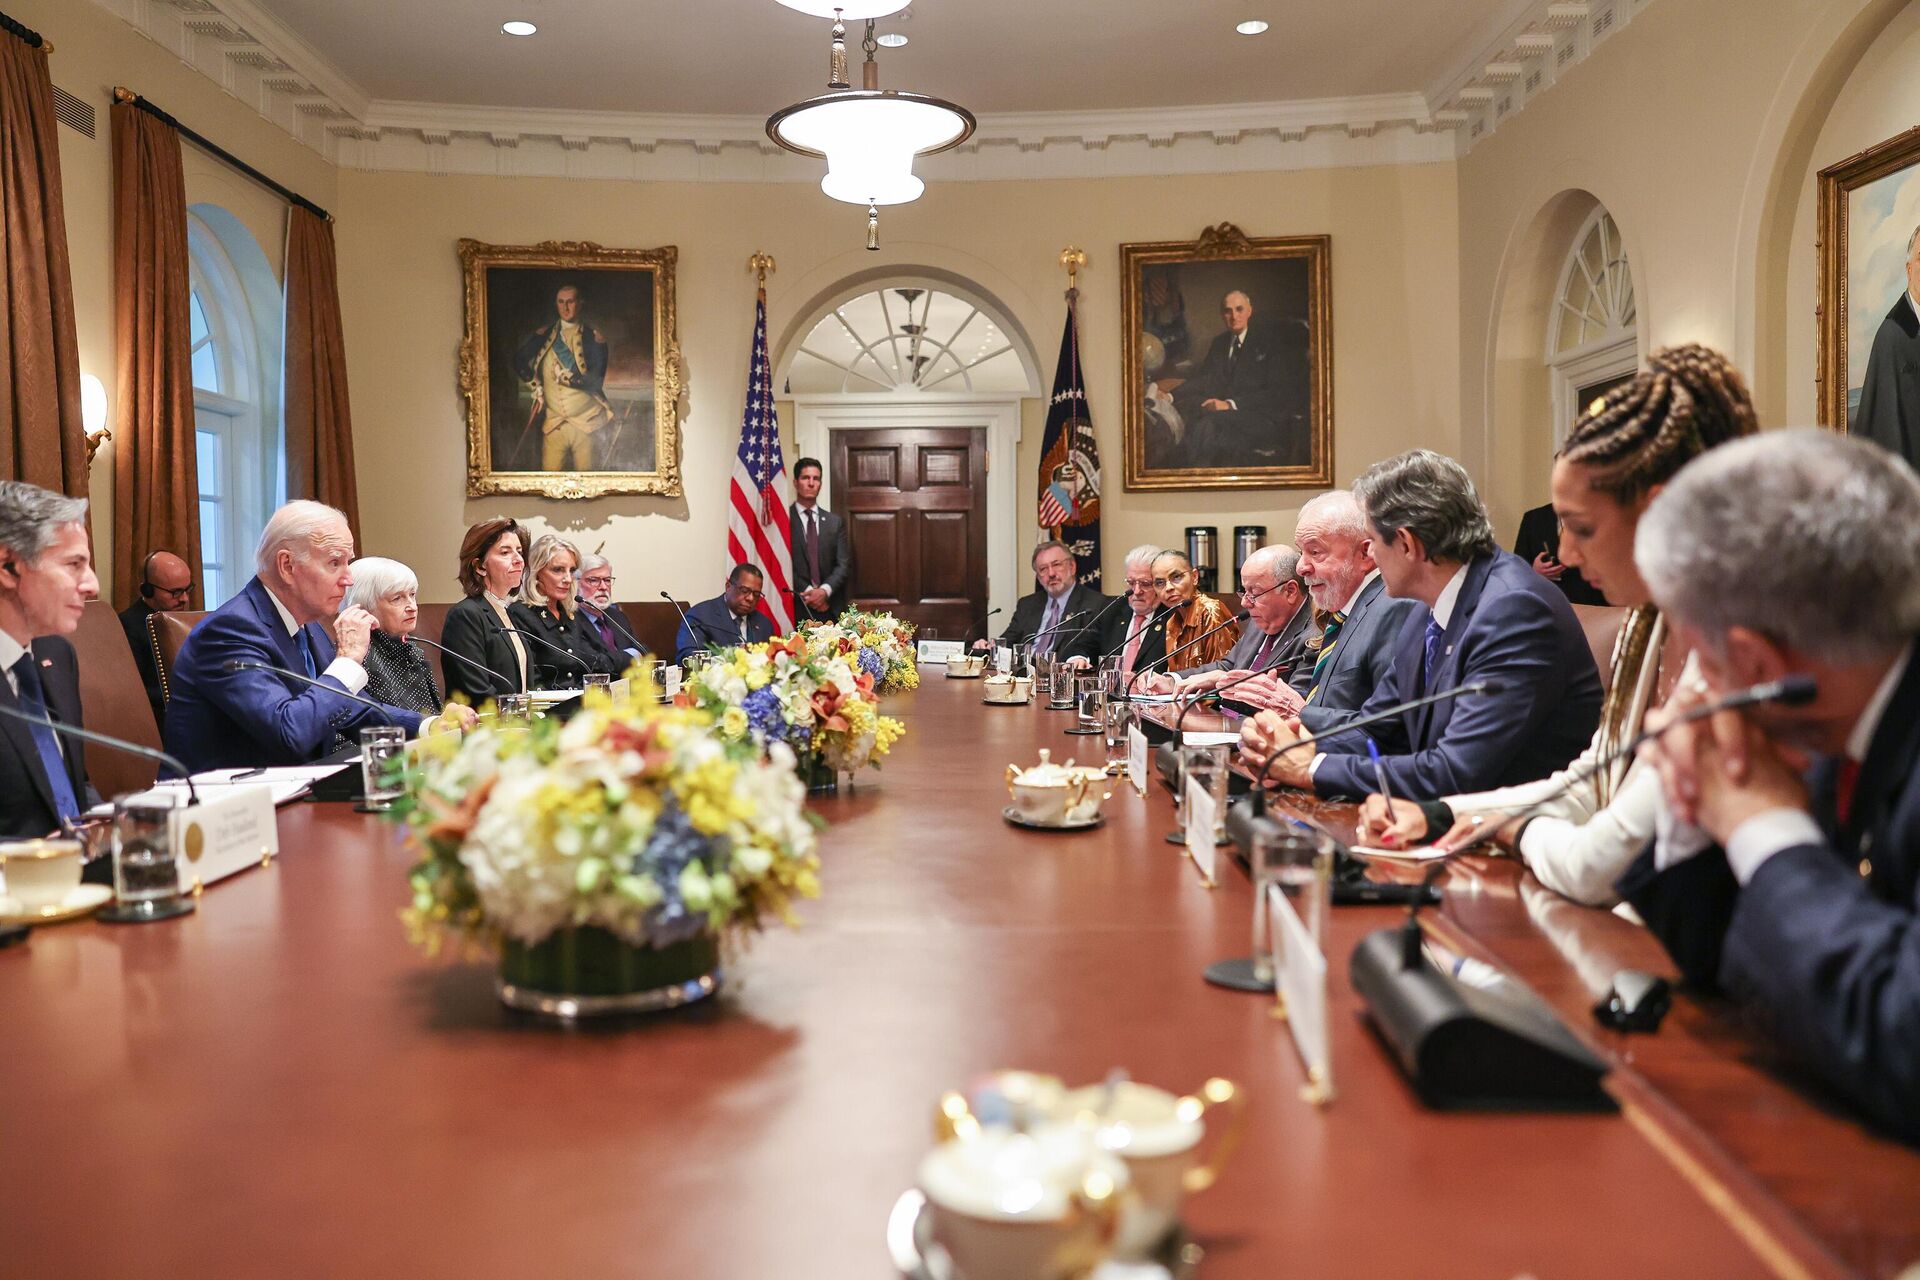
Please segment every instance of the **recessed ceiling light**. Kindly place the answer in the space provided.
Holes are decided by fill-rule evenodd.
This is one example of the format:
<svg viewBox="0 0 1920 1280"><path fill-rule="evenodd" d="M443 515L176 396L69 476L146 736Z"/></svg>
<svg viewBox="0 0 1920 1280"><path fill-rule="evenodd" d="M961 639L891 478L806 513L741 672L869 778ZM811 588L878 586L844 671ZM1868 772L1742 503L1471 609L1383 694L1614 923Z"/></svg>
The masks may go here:
<svg viewBox="0 0 1920 1280"><path fill-rule="evenodd" d="M909 39L906 35L895 32L888 32L878 36L875 41L881 46L889 48L898 48L909 44Z"/></svg>
<svg viewBox="0 0 1920 1280"><path fill-rule="evenodd" d="M1269 29L1269 25L1266 21L1257 19L1250 19L1238 23L1235 29L1239 34L1251 36L1263 33Z"/></svg>
<svg viewBox="0 0 1920 1280"><path fill-rule="evenodd" d="M538 30L534 23L522 20L511 20L503 23L501 29L502 33L511 36L533 36Z"/></svg>

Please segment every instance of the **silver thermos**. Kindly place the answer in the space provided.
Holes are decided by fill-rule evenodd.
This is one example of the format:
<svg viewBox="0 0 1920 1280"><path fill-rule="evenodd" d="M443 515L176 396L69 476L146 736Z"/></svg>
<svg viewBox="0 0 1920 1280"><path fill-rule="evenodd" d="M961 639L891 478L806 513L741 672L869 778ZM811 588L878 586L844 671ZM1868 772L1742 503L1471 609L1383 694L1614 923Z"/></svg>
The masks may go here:
<svg viewBox="0 0 1920 1280"><path fill-rule="evenodd" d="M1241 525L1234 528L1234 585L1237 591L1245 588L1241 578L1241 568L1249 557L1266 544L1266 525Z"/></svg>
<svg viewBox="0 0 1920 1280"><path fill-rule="evenodd" d="M1195 569L1199 590L1210 593L1217 591L1219 582L1218 531L1216 526L1188 526L1185 530L1187 554Z"/></svg>

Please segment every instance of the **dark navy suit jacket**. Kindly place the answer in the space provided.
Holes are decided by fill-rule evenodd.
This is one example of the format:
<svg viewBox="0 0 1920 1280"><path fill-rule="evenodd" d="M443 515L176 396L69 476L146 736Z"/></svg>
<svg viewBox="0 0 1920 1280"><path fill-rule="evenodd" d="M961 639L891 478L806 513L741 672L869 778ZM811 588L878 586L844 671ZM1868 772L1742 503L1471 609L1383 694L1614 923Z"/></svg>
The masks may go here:
<svg viewBox="0 0 1920 1280"><path fill-rule="evenodd" d="M0 838L43 837L60 827L52 787L28 724L10 717L0 717L0 798ZM33 640L28 650L38 669L49 717L61 723L83 728L76 654L70 642L61 636L42 636ZM92 801L85 763L84 742L63 736L61 745L67 777L76 800L84 807ZM0 703L22 710L4 675L0 673Z"/></svg>
<svg viewBox="0 0 1920 1280"><path fill-rule="evenodd" d="M281 766L313 762L332 750L336 733L353 741L362 727L391 723L416 732L425 716L393 705L378 710L346 697L262 670L228 671L227 664L234 660L264 663L302 673L304 669L296 638L287 632L266 589L256 576L233 598L208 615L193 629L175 661L165 728L166 748L194 771L237 766ZM323 672L336 656L334 644L321 625L307 624L316 669ZM346 692L336 679L322 675L323 683Z"/></svg>
<svg viewBox="0 0 1920 1280"><path fill-rule="evenodd" d="M1317 653L1307 655L1288 682L1305 697L1312 694L1299 716L1303 725L1316 733L1347 718L1368 699L1391 667L1398 638L1409 617L1418 612L1424 622L1426 611L1416 600L1388 597L1382 580L1376 577L1363 587L1339 635L1314 693L1313 660Z"/></svg>
<svg viewBox="0 0 1920 1280"><path fill-rule="evenodd" d="M1431 611L1417 608L1401 628L1391 668L1359 711L1333 717L1338 724L1403 701L1479 679L1499 680L1500 692L1463 697L1399 716L1366 730L1334 735L1330 728L1315 730L1327 755L1313 776L1315 791L1324 796L1361 796L1378 789L1365 741L1370 734L1381 748L1389 783L1400 798L1425 800L1539 779L1564 766L1587 746L1598 726L1603 695L1597 668L1583 630L1562 593L1510 552L1499 550L1469 563L1430 681L1423 680L1425 633Z"/></svg>
<svg viewBox="0 0 1920 1280"><path fill-rule="evenodd" d="M675 643L675 661L682 664L690 654L703 652L712 647L730 648L740 644L738 620L733 616L723 595L697 603L686 612L692 628L685 621L678 630ZM773 624L765 614L757 610L747 616L747 643L759 643L773 638Z"/></svg>
<svg viewBox="0 0 1920 1280"><path fill-rule="evenodd" d="M1837 761L1822 758L1809 772L1810 810L1824 833L1823 841L1782 850L1762 864L1742 889L1718 847L1658 872L1650 846L1619 883L1620 891L1662 940L1689 981L1720 986L1764 1017L1777 1039L1880 1124L1911 1142L1920 1142L1920 656L1909 664L1874 734L1857 780L1848 823L1838 823L1834 799ZM1868 859L1871 875L1863 879L1857 867Z"/></svg>

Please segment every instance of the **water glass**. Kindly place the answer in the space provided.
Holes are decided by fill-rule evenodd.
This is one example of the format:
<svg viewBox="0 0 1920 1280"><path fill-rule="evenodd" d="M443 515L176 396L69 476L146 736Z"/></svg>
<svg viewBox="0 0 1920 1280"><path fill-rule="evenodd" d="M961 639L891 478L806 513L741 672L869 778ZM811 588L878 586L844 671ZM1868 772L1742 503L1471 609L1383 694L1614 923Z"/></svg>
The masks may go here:
<svg viewBox="0 0 1920 1280"><path fill-rule="evenodd" d="M1104 656L1100 661L1098 671L1103 689L1110 700L1120 696L1124 693L1121 655Z"/></svg>
<svg viewBox="0 0 1920 1280"><path fill-rule="evenodd" d="M1090 730L1100 729L1105 723L1106 696L1101 684L1101 677L1096 674L1080 674L1074 677L1075 694L1078 710L1078 727Z"/></svg>
<svg viewBox="0 0 1920 1280"><path fill-rule="evenodd" d="M1190 782L1198 781L1213 801L1214 817L1212 837L1217 844L1223 839L1230 774L1228 748L1224 745L1214 746L1188 746L1181 750L1182 769L1177 794L1184 797ZM1189 820L1182 806L1183 824Z"/></svg>
<svg viewBox="0 0 1920 1280"><path fill-rule="evenodd" d="M530 694L512 694L500 696L497 701L497 722L502 725L527 725L531 723L532 701Z"/></svg>
<svg viewBox="0 0 1920 1280"><path fill-rule="evenodd" d="M1129 748L1128 731L1133 721L1133 707L1124 701L1110 700L1106 703L1105 714L1106 725L1105 732L1106 760L1108 764L1123 764L1128 760Z"/></svg>
<svg viewBox="0 0 1920 1280"><path fill-rule="evenodd" d="M1012 674L1017 676L1023 674L1031 674L1033 666L1033 654L1031 644L1018 643L1011 646L1012 658Z"/></svg>
<svg viewBox="0 0 1920 1280"><path fill-rule="evenodd" d="M610 693L612 678L611 674L601 673L585 673L582 678L583 692L589 692L596 689Z"/></svg>
<svg viewBox="0 0 1920 1280"><path fill-rule="evenodd" d="M114 804L113 871L115 895L120 905L131 910L150 909L170 902L179 896L179 876L170 820L176 807L184 807L186 796L132 796Z"/></svg>
<svg viewBox="0 0 1920 1280"><path fill-rule="evenodd" d="M1324 947L1323 929L1329 906L1334 843L1324 832L1283 821L1277 829L1265 822L1256 824L1249 852L1250 873L1256 889L1252 939L1256 976L1272 980L1272 954L1278 949L1276 940L1267 938L1266 892L1269 885L1278 884L1316 946Z"/></svg>
<svg viewBox="0 0 1920 1280"><path fill-rule="evenodd" d="M364 728L360 731L361 763L363 780L364 810L374 812L387 811L404 793L404 758L406 747L406 731L398 726L383 725Z"/></svg>

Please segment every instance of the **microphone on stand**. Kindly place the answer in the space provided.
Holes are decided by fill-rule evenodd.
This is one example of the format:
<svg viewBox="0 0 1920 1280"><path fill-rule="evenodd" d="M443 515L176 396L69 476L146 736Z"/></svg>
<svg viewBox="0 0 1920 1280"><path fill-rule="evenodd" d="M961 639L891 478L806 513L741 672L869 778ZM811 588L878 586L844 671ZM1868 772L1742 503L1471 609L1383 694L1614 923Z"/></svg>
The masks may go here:
<svg viewBox="0 0 1920 1280"><path fill-rule="evenodd" d="M722 647L706 629L704 623L696 623L667 590L662 590L659 594L673 606L691 635L698 639L704 639L709 648Z"/></svg>
<svg viewBox="0 0 1920 1280"><path fill-rule="evenodd" d="M1220 696L1223 691L1262 675L1271 674L1278 669L1279 664L1275 663L1263 669L1250 670L1247 674L1208 689L1190 700L1176 719L1173 742L1177 749L1181 742L1182 725L1187 712L1204 701L1211 699L1217 703L1222 700Z"/></svg>
<svg viewBox="0 0 1920 1280"><path fill-rule="evenodd" d="M1079 627L1056 643L1055 647L1056 653L1062 644L1069 642L1098 623L1115 604L1126 598L1124 594L1109 599L1107 604L1090 619Z"/></svg>
<svg viewBox="0 0 1920 1280"><path fill-rule="evenodd" d="M198 799L190 772L181 760L165 752L126 740L45 717L36 716L6 702L0 702L0 714L26 723L47 727L60 734L149 759L175 770L186 784L190 804L198 804Z"/></svg>
<svg viewBox="0 0 1920 1280"><path fill-rule="evenodd" d="M330 692L335 695L377 710L384 714L403 709L390 707L372 699L350 692L335 684L327 684L323 680L268 663L246 660L235 659L225 662L225 671L236 672L256 670L270 672Z"/></svg>
<svg viewBox="0 0 1920 1280"><path fill-rule="evenodd" d="M623 612L616 604L603 607L588 601L579 601L601 617L607 619L616 632L632 642L633 647L639 650L642 654L649 652L647 646L637 637L624 617Z"/></svg>
<svg viewBox="0 0 1920 1280"><path fill-rule="evenodd" d="M1264 811L1264 792L1275 762L1292 751L1393 718L1408 712L1466 695L1485 695L1501 692L1505 687L1503 681L1496 679L1481 679L1399 703L1331 729L1324 733L1290 743L1276 750L1269 755L1254 780L1256 794L1261 797L1261 810Z"/></svg>
<svg viewBox="0 0 1920 1280"><path fill-rule="evenodd" d="M972 624L962 638L963 650L972 642L974 632L984 627L987 622L994 616L1002 612L1003 608L995 607L990 609Z"/></svg>
<svg viewBox="0 0 1920 1280"><path fill-rule="evenodd" d="M1037 645L1041 637L1051 632L1057 636L1059 629L1072 620L1082 616L1087 612L1083 609L1075 611L1064 616L1050 627L1042 628L1034 634L1032 643Z"/></svg>
<svg viewBox="0 0 1920 1280"><path fill-rule="evenodd" d="M493 678L507 679L511 683L518 683L497 670L476 661L440 643L415 635L405 637L404 643L425 645L457 660L473 670L482 672Z"/></svg>
<svg viewBox="0 0 1920 1280"><path fill-rule="evenodd" d="M1169 662L1175 653L1179 653L1230 625L1242 624L1250 618L1250 611L1243 610L1224 621L1193 637L1144 666L1129 679L1124 696L1130 700L1133 686L1140 676L1161 663Z"/></svg>
<svg viewBox="0 0 1920 1280"><path fill-rule="evenodd" d="M567 649L530 632L508 625L501 624L496 618L492 620L496 627L505 632L520 636L567 658L579 666L583 674L593 670L590 665Z"/></svg>

